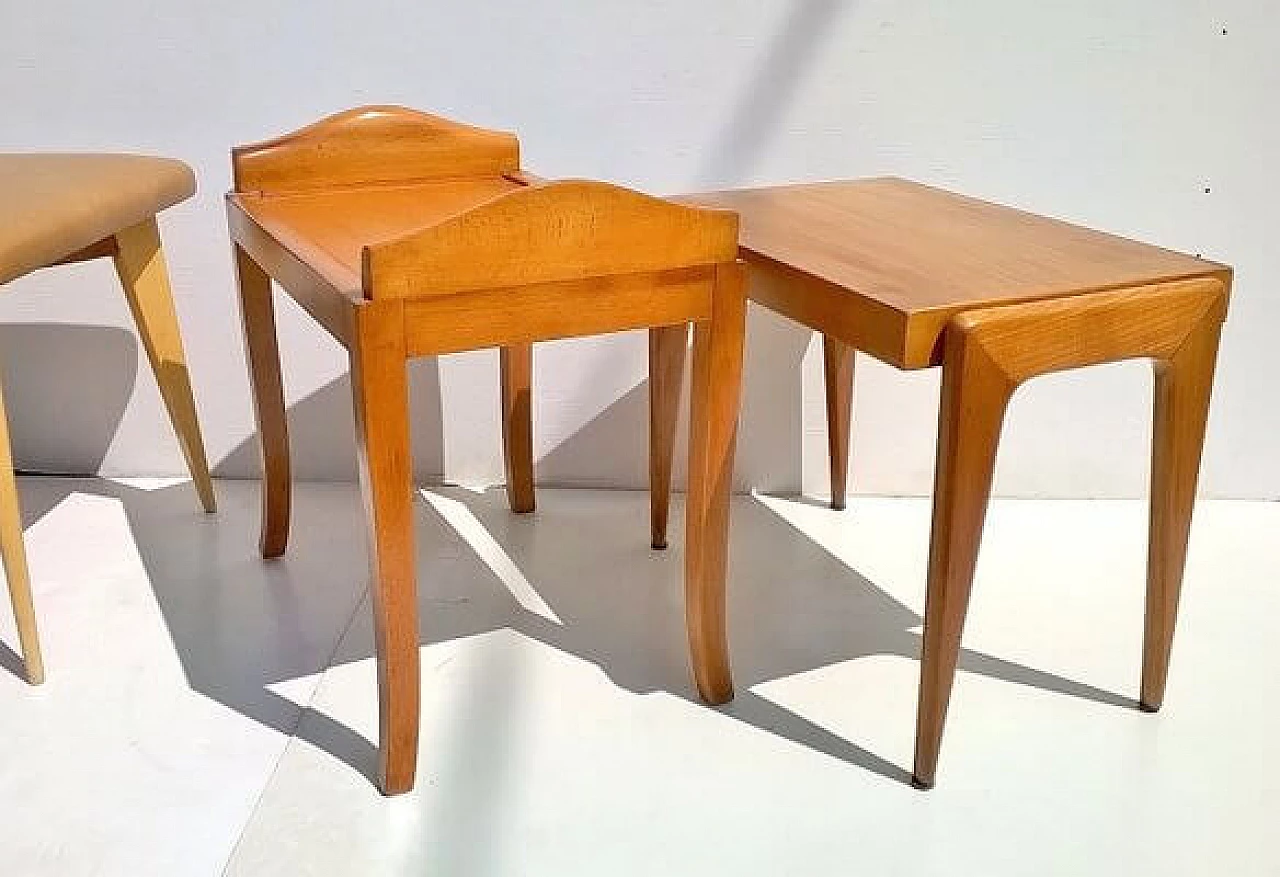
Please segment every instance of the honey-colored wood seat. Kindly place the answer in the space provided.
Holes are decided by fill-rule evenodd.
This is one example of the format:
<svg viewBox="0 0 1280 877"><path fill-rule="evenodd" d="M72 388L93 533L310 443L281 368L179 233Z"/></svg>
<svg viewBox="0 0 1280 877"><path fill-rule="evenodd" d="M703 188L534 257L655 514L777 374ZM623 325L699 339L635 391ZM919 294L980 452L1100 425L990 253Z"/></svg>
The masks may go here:
<svg viewBox="0 0 1280 877"><path fill-rule="evenodd" d="M503 177L389 184L344 190L290 194L242 195L240 202L262 228L302 261L312 265L337 289L355 300L362 299L362 255L365 247L391 241L410 232L426 228L508 192L522 188L522 183Z"/></svg>
<svg viewBox="0 0 1280 877"><path fill-rule="evenodd" d="M686 340L688 323L694 324L694 372L690 451L691 484L686 516L686 595L688 631L695 679L702 697L716 703L730 698L723 600L730 482L739 397L745 310L743 267L737 260L737 217L729 211L679 205L603 183L575 180L540 182L521 171L516 138L397 107L366 107L342 113L277 140L233 150L234 187L227 204L264 464L262 554L277 557L286 549L290 495L288 443L271 289L273 279L349 350L362 486L368 523L380 699L380 786L390 795L411 789L416 769L419 709L419 656L406 367L409 358L495 346L502 348L504 424L528 423L530 342L646 327L653 338ZM532 510L531 432L508 427L504 430L510 502L515 511Z"/></svg>
<svg viewBox="0 0 1280 877"><path fill-rule="evenodd" d="M203 507L212 513L215 500L196 412L155 214L192 196L196 181L190 168L176 160L147 156L110 154L0 153L0 284L51 265L111 256ZM44 674L22 537L21 516L13 473L7 423L0 398L0 544L28 679L37 684Z"/></svg>

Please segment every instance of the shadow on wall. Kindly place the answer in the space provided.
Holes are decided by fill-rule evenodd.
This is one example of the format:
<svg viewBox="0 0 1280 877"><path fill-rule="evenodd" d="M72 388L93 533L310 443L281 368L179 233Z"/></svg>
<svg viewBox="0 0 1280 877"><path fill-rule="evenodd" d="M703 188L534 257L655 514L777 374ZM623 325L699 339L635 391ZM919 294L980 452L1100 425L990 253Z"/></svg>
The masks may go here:
<svg viewBox="0 0 1280 877"><path fill-rule="evenodd" d="M75 491L119 500L190 687L283 734L296 734L373 780L376 761L374 744L362 734L318 710L301 708L271 687L316 673L327 665L369 660L373 654L363 526L358 491L346 486L312 487L309 501L296 504L291 549L283 559L265 563L255 555L259 492L252 484L224 483L218 516L202 515L188 484L148 492L109 482L48 480L23 484L26 508L49 510ZM512 515L499 489L480 494L449 488L431 492L415 508L421 644L435 644L506 629L598 667L616 684L636 693L664 692L696 702L688 667L682 599L682 538L664 553L648 549L647 499L640 493L544 495L536 516ZM873 654L917 659L921 618L755 500L736 502L731 539L731 630L738 697L720 712L764 731L905 784L909 772L753 691L758 684ZM1135 706L1129 698L966 649L961 668L1003 680L1118 706ZM488 739L498 757L503 743L493 728L465 726L502 708L498 702L453 716L449 740ZM498 700L519 696L520 674L500 673L498 678L469 680L470 697ZM434 752L436 765L466 754ZM679 503L672 522L673 534L681 534ZM49 654L51 671L57 673L58 655ZM371 686L369 710L376 713L376 696Z"/></svg>
<svg viewBox="0 0 1280 877"><path fill-rule="evenodd" d="M749 311L748 346L744 367L743 406L737 451L738 473L752 473L750 483L740 474L735 480L735 490L795 493L801 482L803 436L802 365L812 332L755 306ZM585 424L540 455L536 462L536 482L543 486L648 489L648 383L645 379L608 405ZM349 375L344 375L287 407L294 478L300 481L356 480L356 451ZM449 412L443 409L438 359L430 356L410 363L410 404L416 479L433 484L449 478L444 451L444 431ZM259 441L256 431L238 444L213 467L216 476L228 478L259 478ZM686 473L690 366L686 362L674 471L674 487L682 491ZM544 420L537 412L538 397L550 395L535 376L535 447ZM501 435L480 437L492 442L497 456ZM495 397L499 379L496 364L491 373Z"/></svg>
<svg viewBox="0 0 1280 877"><path fill-rule="evenodd" d="M3 377L5 407L9 422L15 467L20 471L65 474L93 474L98 471L115 436L137 380L139 345L134 335L124 328L41 323L0 325L0 367Z"/></svg>
<svg viewBox="0 0 1280 877"><path fill-rule="evenodd" d="M22 324L0 327L0 349L17 466L23 471L93 475L102 465L132 393L138 367L138 343L130 332L120 328ZM753 308L745 368L742 422L738 444L739 471L751 473L751 483L737 478L735 488L794 493L801 486L802 408L799 395L801 362L811 333ZM788 12L763 54L753 75L708 150L699 178L736 179L748 173L800 87L818 47L850 4L836 0L805 0ZM542 454L537 471L540 483L567 486L647 487L647 385L643 383L609 405L590 422ZM344 375L289 407L293 476L299 480L355 480L356 470L349 381ZM447 477L439 368L434 358L411 363L411 400L416 475L420 480ZM243 440L212 467L218 477L255 478L261 475L256 433ZM684 486L688 394L686 390L678 436L675 476L677 488Z"/></svg>
<svg viewBox="0 0 1280 877"><path fill-rule="evenodd" d="M349 375L343 375L287 408L293 479L301 481L354 481L357 477L354 417ZM438 478L444 469L444 432L438 359L431 357L412 361L409 367L410 389L410 418L415 465L415 477L420 480ZM259 438L255 432L238 444L212 468L216 477L258 479L261 473Z"/></svg>
<svg viewBox="0 0 1280 877"><path fill-rule="evenodd" d="M743 400L736 454L734 490L741 493L757 490L770 493L798 493L802 481L803 409L801 390L803 361L813 332L754 305L749 311L743 382ZM648 489L649 389L645 379L539 458L535 474L538 485L563 487L622 487ZM691 350L686 364L673 471L673 486L683 491L687 473L687 449ZM535 405L540 388L534 385ZM535 446L539 427L535 417Z"/></svg>
<svg viewBox="0 0 1280 877"><path fill-rule="evenodd" d="M696 178L697 184L702 188L739 184L750 175L752 167L767 141L767 135L778 128L780 120L797 93L824 37L836 33L835 18L848 12L851 4L845 0L806 0L793 6L793 11L770 43L750 82L743 90L734 109L713 145Z"/></svg>

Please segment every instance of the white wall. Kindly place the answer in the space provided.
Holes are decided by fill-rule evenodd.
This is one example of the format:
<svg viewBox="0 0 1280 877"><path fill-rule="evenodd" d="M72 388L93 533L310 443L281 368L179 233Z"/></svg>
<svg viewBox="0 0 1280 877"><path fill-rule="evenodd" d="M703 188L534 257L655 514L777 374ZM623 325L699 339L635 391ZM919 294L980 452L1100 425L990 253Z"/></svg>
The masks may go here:
<svg viewBox="0 0 1280 877"><path fill-rule="evenodd" d="M1269 355L1280 319L1279 151L1280 6L1267 0L965 0L869 0L504 3L402 0L181 3L139 0L34 3L0 0L0 149L142 150L185 158L200 174L201 194L162 218L209 450L222 475L252 476L257 464L221 200L229 184L228 146L276 135L350 105L393 101L520 133L526 165L542 175L595 176L654 191L892 173L916 178L1236 264L1237 285L1223 350L1202 487L1212 496L1280 496L1280 418ZM172 473L183 468L106 262L37 274L10 285L0 302L0 350L19 465L32 468L129 474ZM1145 489L1150 379L1146 365L1132 363L1041 380L1019 394L1008 423L997 488L1008 495L1136 495ZM634 335L541 346L537 354L537 448L544 481L641 486L645 470L645 341ZM819 354L806 332L758 311L752 318L739 468L741 483L773 490L826 490ZM419 470L475 485L500 481L495 355L489 352L420 363L415 378ZM938 379L932 374L903 375L863 357L857 381L854 487L865 492L920 493L930 488ZM288 303L280 318L298 476L343 479L354 472L344 354Z"/></svg>

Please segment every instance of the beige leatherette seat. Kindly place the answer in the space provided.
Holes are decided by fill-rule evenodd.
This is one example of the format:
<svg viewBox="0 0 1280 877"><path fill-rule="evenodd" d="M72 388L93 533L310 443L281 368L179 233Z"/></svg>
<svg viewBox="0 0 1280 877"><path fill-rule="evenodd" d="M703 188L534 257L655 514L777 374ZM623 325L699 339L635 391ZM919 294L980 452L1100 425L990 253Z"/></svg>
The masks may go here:
<svg viewBox="0 0 1280 877"><path fill-rule="evenodd" d="M0 285L47 266L111 255L204 509L213 512L215 503L155 214L190 197L195 191L195 176L187 165L171 159L119 154L0 153ZM0 545L28 678L35 684L44 678L24 549L22 521L13 470L7 422L0 396Z"/></svg>

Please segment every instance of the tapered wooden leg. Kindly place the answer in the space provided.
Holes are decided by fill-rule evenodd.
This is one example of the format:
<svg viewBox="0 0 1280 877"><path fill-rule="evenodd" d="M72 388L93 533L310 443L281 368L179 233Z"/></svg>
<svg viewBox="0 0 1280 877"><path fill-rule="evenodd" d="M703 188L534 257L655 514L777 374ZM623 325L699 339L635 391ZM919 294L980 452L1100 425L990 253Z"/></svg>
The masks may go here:
<svg viewBox="0 0 1280 877"><path fill-rule="evenodd" d="M155 217L116 234L115 266L170 418L203 508L208 513L216 510L216 502L200 429L167 271Z"/></svg>
<svg viewBox="0 0 1280 877"><path fill-rule="evenodd" d="M694 674L701 697L710 704L726 703L733 695L727 641L725 597L729 512L736 434L740 404L745 315L744 280L741 265L719 267L711 319L694 324L688 494L686 504L686 616Z"/></svg>
<svg viewBox="0 0 1280 877"><path fill-rule="evenodd" d="M978 346L952 325L947 331L940 413L933 516L923 638L915 760L913 782L927 789L934 783L941 738L958 659L960 644L989 496L1002 421L1014 385Z"/></svg>
<svg viewBox="0 0 1280 877"><path fill-rule="evenodd" d="M21 511L13 469L10 442L2 393L0 396L0 548L28 681L35 685L44 681L43 662L38 638L34 605L26 559Z"/></svg>
<svg viewBox="0 0 1280 877"><path fill-rule="evenodd" d="M500 348L502 424L507 495L510 509L518 513L529 513L535 511L534 464L533 456L531 392L533 347L530 343Z"/></svg>
<svg viewBox="0 0 1280 877"><path fill-rule="evenodd" d="M654 328L649 330L649 377L650 429L649 438L651 529L651 546L659 550L667 548L667 533L676 427L681 399L683 373L688 344L688 324Z"/></svg>
<svg viewBox="0 0 1280 877"><path fill-rule="evenodd" d="M932 786L975 565L1004 410L1014 388L1027 379L1050 372L1137 357L1152 357L1157 363L1147 617L1141 701L1149 709L1158 708L1162 699L1182 574L1221 320L1225 317L1228 289L1227 278L1205 277L972 311L953 318L945 329L944 369L931 550L926 606L914 779L918 786Z"/></svg>
<svg viewBox="0 0 1280 877"><path fill-rule="evenodd" d="M291 476L288 432L270 277L238 246L234 246L234 257L241 304L242 324L262 460L262 518L260 548L263 558L273 558L282 555L287 547L291 506Z"/></svg>
<svg viewBox="0 0 1280 877"><path fill-rule="evenodd" d="M1148 711L1157 711L1163 704L1173 635L1177 614L1221 325L1217 319L1203 319L1170 360L1156 361L1147 598L1140 703Z"/></svg>
<svg viewBox="0 0 1280 877"><path fill-rule="evenodd" d="M823 334L823 345L829 457L831 500L831 509L842 510L846 505L846 488L849 459L851 417L855 351L853 347L831 336Z"/></svg>
<svg viewBox="0 0 1280 877"><path fill-rule="evenodd" d="M408 405L407 360L400 302L368 305L360 311L351 351L353 398L358 441L359 471L367 521L378 674L380 730L379 771L381 788L388 796L408 791L414 784L418 742L420 683L412 500L413 492Z"/></svg>

